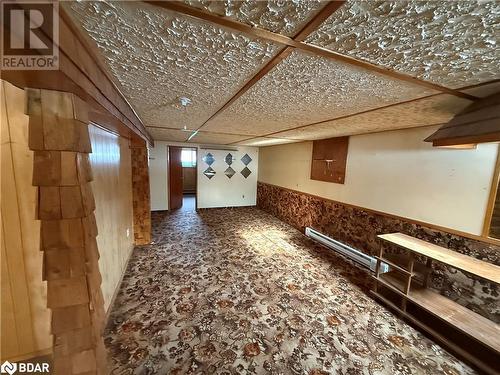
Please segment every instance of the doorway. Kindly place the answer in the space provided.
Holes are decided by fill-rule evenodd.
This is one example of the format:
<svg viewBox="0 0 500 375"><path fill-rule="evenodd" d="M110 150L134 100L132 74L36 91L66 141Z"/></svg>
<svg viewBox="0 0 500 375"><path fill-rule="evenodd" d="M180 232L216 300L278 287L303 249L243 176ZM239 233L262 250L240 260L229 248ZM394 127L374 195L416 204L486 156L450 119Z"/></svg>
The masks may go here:
<svg viewBox="0 0 500 375"><path fill-rule="evenodd" d="M196 202L197 182L197 149L192 147L179 147L169 146L169 158L168 162L169 166L169 209L174 210L180 209L183 211L195 211L197 206Z"/></svg>

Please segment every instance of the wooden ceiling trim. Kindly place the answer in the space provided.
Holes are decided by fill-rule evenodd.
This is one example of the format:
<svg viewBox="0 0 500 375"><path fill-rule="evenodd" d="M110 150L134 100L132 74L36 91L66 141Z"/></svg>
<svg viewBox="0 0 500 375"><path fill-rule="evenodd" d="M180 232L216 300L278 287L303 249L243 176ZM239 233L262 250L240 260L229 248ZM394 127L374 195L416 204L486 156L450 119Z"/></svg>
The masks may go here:
<svg viewBox="0 0 500 375"><path fill-rule="evenodd" d="M470 105L434 133L425 139L426 142L432 142L434 146L459 145L475 143L496 142L500 142L500 117L499 113L500 109L500 92L484 98Z"/></svg>
<svg viewBox="0 0 500 375"><path fill-rule="evenodd" d="M139 118L135 116L133 110L123 96L106 76L97 67L92 52L80 42L75 29L71 27L73 21L60 16L60 32L58 44L59 50L59 70L50 71L8 70L2 71L2 78L19 87L27 87L63 91L73 93L89 103L98 111L106 111L116 118L123 126L140 137L145 139L152 144L153 140ZM41 28L40 37L49 45L53 43L57 45L49 36L44 24ZM19 3L19 7L23 8L23 4Z"/></svg>
<svg viewBox="0 0 500 375"><path fill-rule="evenodd" d="M393 78L408 82L455 96L471 100L477 100L478 98L474 96L454 89L448 88L432 82L421 80L412 76L372 64L363 60L356 59L315 45L306 43L302 41L307 35L316 30L320 23L312 23L316 17L306 25L306 29L302 34L302 30L293 38L252 26L196 8L186 5L178 1L143 1L146 3L186 15L224 27L270 41L291 47L296 48L311 54L339 61L352 65ZM343 4L336 4L345 2L335 1L327 3L328 10L331 11L330 15ZM321 10L316 16L321 20L329 12Z"/></svg>
<svg viewBox="0 0 500 375"><path fill-rule="evenodd" d="M101 53L96 45L81 28L76 25L61 5L59 11L61 20L65 27L67 27L80 44L84 47L88 55L99 71L100 75L103 75L111 89L119 94L118 98L124 105L123 107L126 113L125 116L130 119L131 123L135 126L138 131L143 134L146 139L151 142L152 140L151 136L148 134L144 125L138 114L122 92L120 86L108 69L106 64L101 57ZM88 78L95 84L91 77ZM72 60L75 65L78 64Z"/></svg>
<svg viewBox="0 0 500 375"><path fill-rule="evenodd" d="M343 0L341 1L331 1L318 12L298 33L294 35L293 40L301 42L303 41L313 32L327 19L347 1Z"/></svg>
<svg viewBox="0 0 500 375"><path fill-rule="evenodd" d="M190 134L196 130L185 130L181 128L162 127L160 126L146 126L146 128L149 128L159 130L172 130L183 131ZM244 136L248 136L248 134L229 133L217 131L201 131L204 133L218 134L225 135Z"/></svg>
<svg viewBox="0 0 500 375"><path fill-rule="evenodd" d="M195 130L197 131L203 128L209 121L213 119L221 113L240 97L247 91L264 76L283 60L292 52L292 48L286 47L275 56L255 75L241 88L221 107L202 124Z"/></svg>
<svg viewBox="0 0 500 375"><path fill-rule="evenodd" d="M444 95L440 93L418 98L396 103L363 111L351 114L341 116L330 119L320 121L291 128L281 130L257 136L253 136L245 140L249 140L261 137L271 137L274 135L288 131L291 131L305 128L329 122L343 119L353 117L359 115L377 111L380 110L405 104L436 96ZM435 124L421 125L426 126L441 125L441 124Z"/></svg>
<svg viewBox="0 0 500 375"><path fill-rule="evenodd" d="M265 138L282 139L282 137L277 138L272 136L274 135L288 131L295 130L325 123L336 120L339 120L371 112L412 102L436 96L443 95L441 94L434 94L428 96L409 100L384 106L348 115L341 116L336 118L325 120L309 124L299 126L262 135L254 136L248 138L240 142L243 142L259 138ZM495 83L500 82L500 79L495 79L495 80L473 85L461 87L457 90L467 90L473 88L477 88ZM429 127L433 126L444 125L443 123L432 124L422 125L422 127ZM304 141L303 139L299 140L298 139L286 138L287 139L299 141ZM403 130L404 128L400 129L390 129L393 130ZM378 131L373 133L378 133Z"/></svg>
<svg viewBox="0 0 500 375"><path fill-rule="evenodd" d="M307 43L301 42L301 49L306 52L313 55L320 56L343 62L347 64L355 66L396 79L404 81L424 87L452 95L474 101L480 99L475 96L428 81L421 80L412 76L392 70L361 60L354 58L320 47Z"/></svg>

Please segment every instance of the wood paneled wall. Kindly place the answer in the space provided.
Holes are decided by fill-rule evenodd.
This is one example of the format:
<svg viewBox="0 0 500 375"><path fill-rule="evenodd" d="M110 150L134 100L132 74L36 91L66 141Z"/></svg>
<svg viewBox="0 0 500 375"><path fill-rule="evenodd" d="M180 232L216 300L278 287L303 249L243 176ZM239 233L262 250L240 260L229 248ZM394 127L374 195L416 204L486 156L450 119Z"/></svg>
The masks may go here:
<svg viewBox="0 0 500 375"><path fill-rule="evenodd" d="M40 250L40 222L35 219L37 193L36 188L32 186L33 154L28 147L28 117L24 113L24 90L0 80L1 94L1 211L2 221L1 268L1 359L19 360L51 352L52 340L50 333L50 312L46 305L47 293L46 282L42 282L42 254Z"/></svg>
<svg viewBox="0 0 500 375"><path fill-rule="evenodd" d="M32 186L33 164L33 153L28 146L28 116L24 114L25 91L0 80L1 96L1 206L2 228L1 253L1 360L20 360L52 352L52 337L50 333L50 311L47 307L47 283L42 280L42 253L40 249L40 221L36 220L37 189ZM96 207L95 214L98 230L97 241L100 253L99 266L102 276L102 290L106 309L108 309L125 270L127 261L133 247L133 224L131 155L128 139L114 135L92 124L89 128L92 150L90 158L93 175L92 187Z"/></svg>
<svg viewBox="0 0 500 375"><path fill-rule="evenodd" d="M96 205L95 213L98 229L97 241L100 252L99 266L103 280L101 285L105 303L105 309L107 310L119 285L134 243L133 225L132 192L131 153L128 139L117 136L92 124L89 128L92 147L90 158L94 179L92 183Z"/></svg>

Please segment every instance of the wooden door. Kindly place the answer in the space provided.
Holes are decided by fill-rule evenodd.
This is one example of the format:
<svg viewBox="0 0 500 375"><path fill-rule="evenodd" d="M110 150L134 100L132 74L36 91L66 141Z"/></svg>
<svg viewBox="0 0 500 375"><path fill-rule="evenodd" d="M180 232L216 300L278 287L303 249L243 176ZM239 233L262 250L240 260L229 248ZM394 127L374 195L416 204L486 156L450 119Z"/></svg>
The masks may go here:
<svg viewBox="0 0 500 375"><path fill-rule="evenodd" d="M181 156L182 148L178 147L169 147L169 157L168 161L169 165L169 209L178 209L182 207L183 193L183 173L181 160Z"/></svg>

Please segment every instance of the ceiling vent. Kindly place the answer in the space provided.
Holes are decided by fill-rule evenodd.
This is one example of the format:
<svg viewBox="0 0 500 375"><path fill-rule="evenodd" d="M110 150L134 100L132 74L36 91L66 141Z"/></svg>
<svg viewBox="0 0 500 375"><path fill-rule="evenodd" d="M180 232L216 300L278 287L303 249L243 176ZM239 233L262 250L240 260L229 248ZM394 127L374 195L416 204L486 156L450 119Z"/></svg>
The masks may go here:
<svg viewBox="0 0 500 375"><path fill-rule="evenodd" d="M467 146L473 146L479 143L496 142L500 142L500 93L496 93L471 104L447 123L429 137L424 140L427 142L432 142L433 146L442 147L452 147L463 148Z"/></svg>

